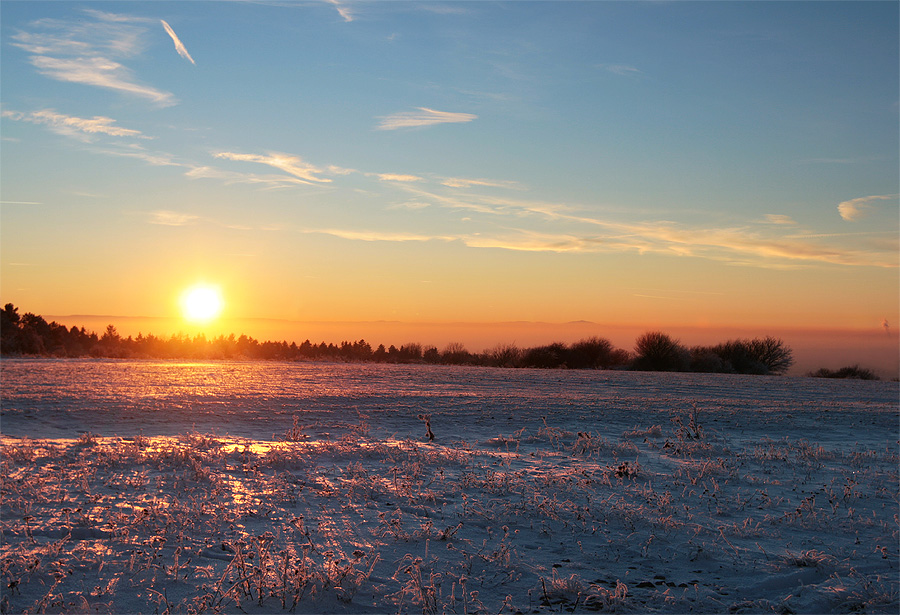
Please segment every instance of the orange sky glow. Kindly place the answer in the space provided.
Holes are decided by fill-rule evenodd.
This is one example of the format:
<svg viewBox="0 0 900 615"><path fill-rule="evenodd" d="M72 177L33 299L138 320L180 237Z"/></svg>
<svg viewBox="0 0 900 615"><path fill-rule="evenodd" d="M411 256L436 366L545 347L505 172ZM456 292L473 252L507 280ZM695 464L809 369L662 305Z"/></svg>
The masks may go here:
<svg viewBox="0 0 900 615"><path fill-rule="evenodd" d="M527 345L601 334L626 349L640 331L663 330L694 344L738 336L780 335L813 353L831 353L896 375L900 319L900 121L897 111L900 71L897 3L758 3L448 2L438 12L428 3L357 3L351 12L336 11L333 3L214 3L102 3L2 2L2 147L0 153L0 300L30 312L101 330L111 322L127 334L194 332L330 342L363 337L376 344L465 342L473 351L507 341ZM200 283L222 292L221 316L202 324L185 322L181 294Z"/></svg>

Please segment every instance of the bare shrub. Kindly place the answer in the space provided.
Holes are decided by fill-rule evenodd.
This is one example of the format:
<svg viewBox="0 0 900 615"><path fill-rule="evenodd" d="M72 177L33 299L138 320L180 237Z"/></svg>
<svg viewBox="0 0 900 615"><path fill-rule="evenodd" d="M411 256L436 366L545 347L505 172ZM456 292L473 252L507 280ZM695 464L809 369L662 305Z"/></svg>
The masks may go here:
<svg viewBox="0 0 900 615"><path fill-rule="evenodd" d="M759 362L766 366L769 372L776 374L784 373L794 362L791 349L780 339L769 336L762 338L757 338L751 341L751 348L754 355Z"/></svg>
<svg viewBox="0 0 900 615"><path fill-rule="evenodd" d="M471 355L462 343L456 342L451 342L446 346L441 354L441 362L445 364L460 365L469 363L471 359Z"/></svg>
<svg viewBox="0 0 900 615"><path fill-rule="evenodd" d="M691 361L690 369L694 372L709 373L732 373L736 370L729 361L724 359L710 347L697 346L690 349Z"/></svg>
<svg viewBox="0 0 900 615"><path fill-rule="evenodd" d="M686 371L690 365L690 353L680 342L661 332L646 332L635 341L635 352L637 356L632 367L637 370L656 371Z"/></svg>
<svg viewBox="0 0 900 615"><path fill-rule="evenodd" d="M831 370L826 368L822 368L816 371L806 374L810 377L827 378L839 378L866 380L878 380L879 378L870 370L862 368L858 364L844 367L837 370Z"/></svg>
<svg viewBox="0 0 900 615"><path fill-rule="evenodd" d="M784 373L793 363L792 350L781 340L770 336L763 338L730 340L715 346L709 350L732 367L735 372L748 374L777 374Z"/></svg>
<svg viewBox="0 0 900 615"><path fill-rule="evenodd" d="M568 367L567 361L569 353L565 344L557 342L552 344L531 348L526 350L522 359L521 363L523 367L540 368L551 368Z"/></svg>
<svg viewBox="0 0 900 615"><path fill-rule="evenodd" d="M497 367L515 367L519 366L524 352L514 344L499 344L485 353L487 362L489 365Z"/></svg>
<svg viewBox="0 0 900 615"><path fill-rule="evenodd" d="M572 345L570 349L568 362L569 367L582 369L585 368L606 368L612 365L613 347L612 343L607 339L596 337L590 337L579 341Z"/></svg>

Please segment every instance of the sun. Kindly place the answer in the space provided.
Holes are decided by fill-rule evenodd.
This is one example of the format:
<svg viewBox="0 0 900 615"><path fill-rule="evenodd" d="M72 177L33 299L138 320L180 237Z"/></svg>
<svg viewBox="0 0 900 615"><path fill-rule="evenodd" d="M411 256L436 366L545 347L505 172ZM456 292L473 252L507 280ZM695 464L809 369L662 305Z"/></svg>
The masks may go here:
<svg viewBox="0 0 900 615"><path fill-rule="evenodd" d="M193 322L202 323L210 322L219 316L225 305L220 290L214 286L202 285L197 285L187 289L182 295L181 302L183 314L186 319Z"/></svg>

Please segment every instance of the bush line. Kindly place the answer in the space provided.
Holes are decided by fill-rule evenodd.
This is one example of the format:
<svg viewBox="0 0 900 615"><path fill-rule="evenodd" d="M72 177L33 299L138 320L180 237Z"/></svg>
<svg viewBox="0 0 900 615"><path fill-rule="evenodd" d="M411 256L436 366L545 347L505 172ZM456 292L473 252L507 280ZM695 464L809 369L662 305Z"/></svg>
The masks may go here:
<svg viewBox="0 0 900 615"><path fill-rule="evenodd" d="M209 338L202 334L194 336L176 334L168 338L146 335L122 337L112 324L100 335L74 326L70 328L31 313L19 315L18 308L8 302L0 313L0 354L9 355L151 359L228 359L413 363L530 368L609 369L757 374L784 374L793 363L792 351L782 340L772 337L730 340L713 346L687 347L664 333L656 331L640 335L632 352L613 347L609 340L599 337L588 337L570 345L559 342L528 348L520 348L513 344L500 344L481 353L470 353L462 343L450 343L443 350L415 343L386 347L382 344L374 348L364 340L334 344L305 342L259 341L246 335Z"/></svg>

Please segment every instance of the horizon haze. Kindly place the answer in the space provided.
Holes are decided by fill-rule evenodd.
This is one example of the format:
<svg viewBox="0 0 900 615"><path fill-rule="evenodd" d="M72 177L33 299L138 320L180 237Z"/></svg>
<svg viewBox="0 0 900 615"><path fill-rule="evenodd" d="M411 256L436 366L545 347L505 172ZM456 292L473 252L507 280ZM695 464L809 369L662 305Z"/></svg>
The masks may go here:
<svg viewBox="0 0 900 615"><path fill-rule="evenodd" d="M329 321L307 322L270 319L222 319L215 327L192 325L177 318L155 318L76 315L43 317L69 327L76 326L101 334L112 323L122 337L152 334L167 338L177 334L195 335L202 334L211 337L245 334L260 341L331 343L365 340L375 347L416 343L441 349L452 343L461 343L471 352L482 352L500 345L512 344L524 348L559 342L570 344L589 337L600 337L610 340L615 347L632 351L637 337L648 331L659 330L689 346L712 345L728 340L772 336L782 339L793 351L795 361L788 374L803 375L821 368L835 369L856 364L886 379L896 379L900 373L900 336L896 330L754 328L616 325L584 321L561 323L533 322L430 322L366 321L347 322Z"/></svg>

